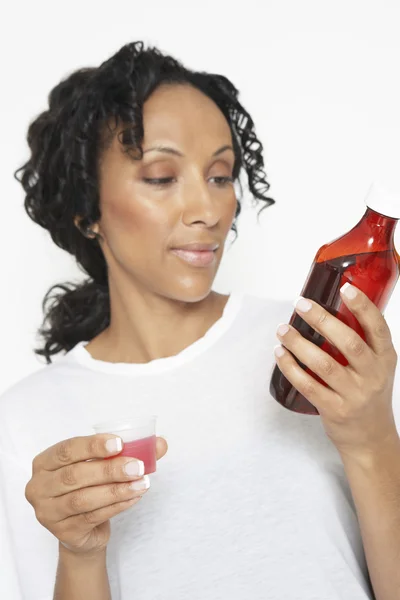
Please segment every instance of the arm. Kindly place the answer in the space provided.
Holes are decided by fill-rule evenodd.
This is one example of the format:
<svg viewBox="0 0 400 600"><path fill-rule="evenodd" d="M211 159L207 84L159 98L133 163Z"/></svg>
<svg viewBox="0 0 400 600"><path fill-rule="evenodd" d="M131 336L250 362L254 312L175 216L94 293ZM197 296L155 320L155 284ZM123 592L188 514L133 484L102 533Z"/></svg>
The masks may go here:
<svg viewBox="0 0 400 600"><path fill-rule="evenodd" d="M288 326L286 331L278 329L277 334L283 345L277 355L278 366L293 386L317 408L326 432L341 456L356 507L370 576L377 600L400 600L400 441L395 419L393 401L399 395L393 390L398 358L387 323L380 311L364 292L349 284L340 289L342 301L352 313L364 331L364 338L313 300L303 300L295 309L311 327L336 347L349 364L344 366L323 350L302 337L293 327ZM324 386L299 365L304 365L322 380Z"/></svg>
<svg viewBox="0 0 400 600"><path fill-rule="evenodd" d="M400 596L400 439L398 438L370 456L357 459L341 456L357 511L367 562L372 583L377 600L399 600Z"/></svg>
<svg viewBox="0 0 400 600"><path fill-rule="evenodd" d="M59 559L53 600L111 600L111 595L106 567L106 550L90 556L86 556L73 553L60 544L59 547Z"/></svg>

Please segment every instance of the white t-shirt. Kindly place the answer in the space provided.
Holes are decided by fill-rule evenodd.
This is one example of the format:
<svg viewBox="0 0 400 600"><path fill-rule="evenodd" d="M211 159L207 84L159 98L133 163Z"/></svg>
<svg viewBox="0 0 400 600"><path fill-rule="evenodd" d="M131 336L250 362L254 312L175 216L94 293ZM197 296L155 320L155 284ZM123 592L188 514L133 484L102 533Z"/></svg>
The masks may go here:
<svg viewBox="0 0 400 600"><path fill-rule="evenodd" d="M269 395L269 383L274 361L275 330L280 322L287 322L293 310L290 304L232 292L222 316L203 337L176 355L142 364L114 364L92 359L83 341L65 355L14 385L0 398L0 455L1 497L0 524L6 528L0 542L0 597L12 600L52 600L58 556L58 540L38 522L23 493L30 476L33 456L65 438L93 434L92 424L121 416L140 414L158 414L158 434L168 439L169 451L158 464L157 472L151 475L151 488L139 503L111 520L112 531L106 557L113 600L365 600L373 598L354 506L340 457L324 430L319 417L296 414L284 408Z"/></svg>

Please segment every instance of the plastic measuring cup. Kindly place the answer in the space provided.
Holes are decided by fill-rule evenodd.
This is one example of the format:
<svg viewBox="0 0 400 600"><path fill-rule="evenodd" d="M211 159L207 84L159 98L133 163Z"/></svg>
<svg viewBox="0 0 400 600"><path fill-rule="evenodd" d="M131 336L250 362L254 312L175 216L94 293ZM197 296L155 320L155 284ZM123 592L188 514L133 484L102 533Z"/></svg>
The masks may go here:
<svg viewBox="0 0 400 600"><path fill-rule="evenodd" d="M122 440L124 445L122 450L117 456L127 456L138 459L144 462L145 470L145 474L155 473L156 469L156 423L157 417L153 415L151 416L128 417L113 421L109 421L95 424L93 427L96 433L108 433L118 435Z"/></svg>

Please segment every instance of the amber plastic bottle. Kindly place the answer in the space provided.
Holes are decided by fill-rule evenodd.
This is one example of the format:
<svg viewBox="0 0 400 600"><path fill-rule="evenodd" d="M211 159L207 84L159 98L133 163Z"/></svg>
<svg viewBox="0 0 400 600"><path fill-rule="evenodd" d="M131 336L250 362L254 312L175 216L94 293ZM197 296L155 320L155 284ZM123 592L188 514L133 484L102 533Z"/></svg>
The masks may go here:
<svg viewBox="0 0 400 600"><path fill-rule="evenodd" d="M365 335L359 323L341 300L339 290L344 283L349 282L364 292L383 313L399 277L400 271L400 257L394 246L394 234L397 223L400 218L400 196L388 191L380 184L373 183L367 195L365 201L367 208L361 220L348 233L319 248L301 293L303 297L316 301L332 314L351 327L365 340ZM286 408L299 413L314 415L319 414L316 408L290 384L276 365L270 383L270 394ZM298 314L294 311L289 323L307 339L322 348L345 367L348 363L339 351L305 322ZM295 357L298 364L322 384L326 384Z"/></svg>

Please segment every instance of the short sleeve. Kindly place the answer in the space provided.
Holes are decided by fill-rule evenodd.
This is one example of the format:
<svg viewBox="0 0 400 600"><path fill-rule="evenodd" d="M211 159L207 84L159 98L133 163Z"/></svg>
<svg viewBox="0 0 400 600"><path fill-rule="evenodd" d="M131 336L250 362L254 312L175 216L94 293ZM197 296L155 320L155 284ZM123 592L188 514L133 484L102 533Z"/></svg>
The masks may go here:
<svg viewBox="0 0 400 600"><path fill-rule="evenodd" d="M52 600L58 560L58 540L37 521L33 508L25 498L25 487L31 476L25 467L15 460L13 456L0 451L0 566L0 598L9 598L13 600Z"/></svg>

